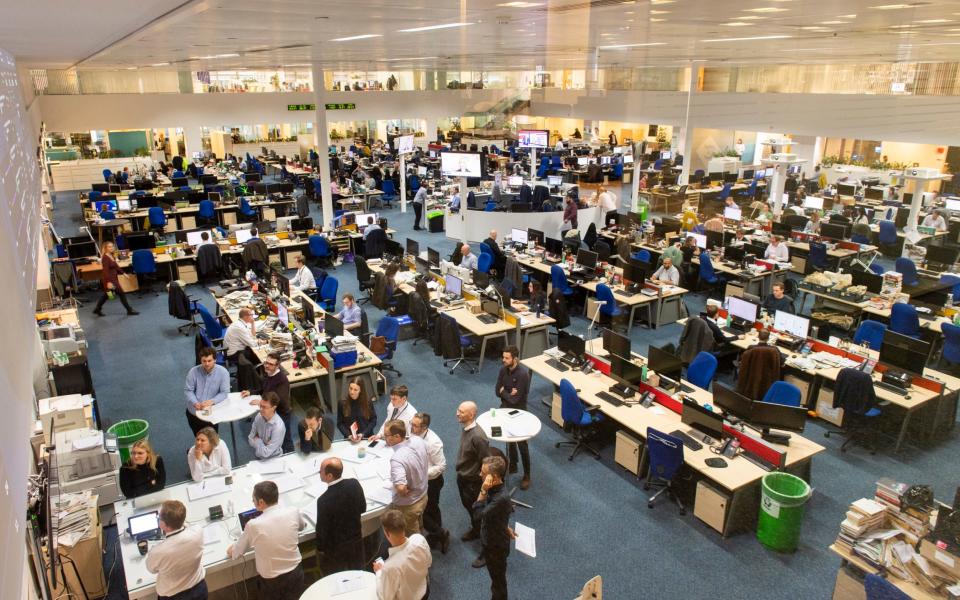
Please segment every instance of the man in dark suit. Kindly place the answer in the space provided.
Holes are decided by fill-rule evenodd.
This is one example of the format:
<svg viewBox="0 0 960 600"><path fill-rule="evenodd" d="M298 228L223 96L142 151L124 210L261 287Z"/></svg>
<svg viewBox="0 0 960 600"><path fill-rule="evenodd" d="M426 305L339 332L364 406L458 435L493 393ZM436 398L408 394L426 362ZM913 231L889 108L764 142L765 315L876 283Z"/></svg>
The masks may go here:
<svg viewBox="0 0 960 600"><path fill-rule="evenodd" d="M366 502L363 490L357 479L342 479L343 465L339 457L326 458L321 464L320 473L321 480L329 485L327 491L317 499L316 543L319 564L324 575L350 570L361 570L364 565L363 541L361 526L361 517L366 509Z"/></svg>
<svg viewBox="0 0 960 600"><path fill-rule="evenodd" d="M494 259L493 266L499 278L504 273L506 258L501 249L497 241L498 234L496 230L491 230L488 237L483 241L491 250Z"/></svg>

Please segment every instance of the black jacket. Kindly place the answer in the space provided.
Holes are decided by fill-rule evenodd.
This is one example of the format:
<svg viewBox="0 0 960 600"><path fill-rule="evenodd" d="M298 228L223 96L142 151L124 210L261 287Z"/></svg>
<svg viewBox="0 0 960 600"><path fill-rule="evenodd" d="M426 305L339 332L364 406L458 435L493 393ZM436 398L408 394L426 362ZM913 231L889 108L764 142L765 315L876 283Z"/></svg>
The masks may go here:
<svg viewBox="0 0 960 600"><path fill-rule="evenodd" d="M833 408L844 408L845 420L848 414L862 415L878 404L871 375L854 368L844 368L838 374L834 390Z"/></svg>
<svg viewBox="0 0 960 600"><path fill-rule="evenodd" d="M510 516L513 511L513 504L502 483L490 489L487 496L484 500L475 502L473 506L475 519L480 522L480 535L481 543L484 549L494 549L509 552L511 538L508 532L509 520Z"/></svg>
<svg viewBox="0 0 960 600"><path fill-rule="evenodd" d="M222 271L222 259L220 249L216 244L211 243L201 245L196 252L196 263L198 274L201 278L205 278L208 274L219 273Z"/></svg>
<svg viewBox="0 0 960 600"><path fill-rule="evenodd" d="M190 309L190 302L186 293L182 287L174 282L170 284L168 294L168 314L178 319L188 320L191 318Z"/></svg>
<svg viewBox="0 0 960 600"><path fill-rule="evenodd" d="M313 452L325 452L329 450L334 436L333 418L324 415L321 420L320 431L316 432L309 441L304 439L304 435L307 429L305 420L300 420L298 424L298 434L297 438L301 452L307 454Z"/></svg>
<svg viewBox="0 0 960 600"><path fill-rule="evenodd" d="M366 510L366 502L364 493L359 481L352 478L346 478L329 487L317 500L316 547L318 552L331 553L347 543L355 543L362 540L361 517Z"/></svg>
<svg viewBox="0 0 960 600"><path fill-rule="evenodd" d="M381 258L385 251L387 238L386 233L382 228L370 232L364 242L364 255L367 259L374 258Z"/></svg>
<svg viewBox="0 0 960 600"><path fill-rule="evenodd" d="M119 471L119 484L123 495L127 498L134 498L162 490L165 486L166 475L162 457L157 456L156 471L151 470L148 465L138 466L122 465Z"/></svg>
<svg viewBox="0 0 960 600"><path fill-rule="evenodd" d="M561 290L554 290L549 297L549 314L556 322L557 329L562 329L570 325L570 320L567 309L566 299Z"/></svg>

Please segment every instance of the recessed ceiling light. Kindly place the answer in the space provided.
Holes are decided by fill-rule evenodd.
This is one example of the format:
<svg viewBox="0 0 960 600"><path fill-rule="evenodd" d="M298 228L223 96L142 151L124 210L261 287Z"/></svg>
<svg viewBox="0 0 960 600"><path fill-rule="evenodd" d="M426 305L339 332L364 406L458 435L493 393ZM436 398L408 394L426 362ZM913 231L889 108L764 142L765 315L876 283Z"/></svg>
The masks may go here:
<svg viewBox="0 0 960 600"><path fill-rule="evenodd" d="M788 11L789 9L777 7L761 7L757 8L749 9L744 9L745 12L765 13L769 13L784 12Z"/></svg>
<svg viewBox="0 0 960 600"><path fill-rule="evenodd" d="M930 24L945 23L952 22L952 19L945 19L939 18L937 19L929 19L916 21L916 23Z"/></svg>
<svg viewBox="0 0 960 600"><path fill-rule="evenodd" d="M668 14L672 11L662 10L649 10L649 14L654 15L664 14Z"/></svg>
<svg viewBox="0 0 960 600"><path fill-rule="evenodd" d="M163 62L161 63L155 63L150 65L151 67L155 67L166 66L170 64L167 62Z"/></svg>
<svg viewBox="0 0 960 600"><path fill-rule="evenodd" d="M762 40L785 39L793 37L789 35L770 35L768 36L742 37L740 38L723 38L700 40L703 43L715 43L726 42L747 41Z"/></svg>
<svg viewBox="0 0 960 600"><path fill-rule="evenodd" d="M766 17L755 15L749 15L747 16L739 17L739 20L743 21L750 20L762 20L768 18Z"/></svg>
<svg viewBox="0 0 960 600"><path fill-rule="evenodd" d="M650 4L653 5L662 5L672 3L675 1L673 0L650 0Z"/></svg>
<svg viewBox="0 0 960 600"><path fill-rule="evenodd" d="M889 26L889 28L896 29L907 28L911 28L915 26L916 25L910 24L901 24L897 25L893 25Z"/></svg>
<svg viewBox="0 0 960 600"><path fill-rule="evenodd" d="M733 27L749 26L750 24L751 23L743 22L736 21L734 22L723 23L724 26Z"/></svg>
<svg viewBox="0 0 960 600"><path fill-rule="evenodd" d="M339 38L331 39L330 42L340 42L349 41L379 37L383 37L381 34L363 34L361 35L351 36Z"/></svg>
<svg viewBox="0 0 960 600"><path fill-rule="evenodd" d="M868 8L879 10L893 10L910 8L912 6L909 4L888 4L886 5L881 5L871 6Z"/></svg>
<svg viewBox="0 0 960 600"><path fill-rule="evenodd" d="M848 14L846 15L840 15L839 18L843 18L852 19L857 17L857 14Z"/></svg>
<svg viewBox="0 0 960 600"><path fill-rule="evenodd" d="M649 21L652 22L665 22L666 20L667 19L659 18L650 18Z"/></svg>
<svg viewBox="0 0 960 600"><path fill-rule="evenodd" d="M624 44L605 46L599 46L599 49L621 49L639 47L644 47L665 45L665 42L649 42L647 43L642 43ZM582 60L580 59L564 59L567 60Z"/></svg>
<svg viewBox="0 0 960 600"><path fill-rule="evenodd" d="M399 32L418 32L441 29L468 26L474 24L470 22L458 22L456 23L451 23L420 27L404 29L399 30Z"/></svg>
<svg viewBox="0 0 960 600"><path fill-rule="evenodd" d="M844 24L847 22L834 20L832 21L826 21L822 22L822 24L827 25Z"/></svg>
<svg viewBox="0 0 960 600"><path fill-rule="evenodd" d="M498 7L528 8L531 7L539 6L543 3L526 2L522 1L512 1L509 2L497 4Z"/></svg>
<svg viewBox="0 0 960 600"><path fill-rule="evenodd" d="M799 28L802 30L813 31L829 31L829 28L818 26L804 26Z"/></svg>

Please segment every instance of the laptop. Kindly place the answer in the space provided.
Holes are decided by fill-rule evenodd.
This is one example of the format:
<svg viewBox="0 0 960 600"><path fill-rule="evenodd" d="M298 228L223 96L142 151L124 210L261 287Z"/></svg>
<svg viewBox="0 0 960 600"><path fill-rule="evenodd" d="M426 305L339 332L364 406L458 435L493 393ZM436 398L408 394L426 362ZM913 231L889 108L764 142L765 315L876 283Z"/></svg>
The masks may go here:
<svg viewBox="0 0 960 600"><path fill-rule="evenodd" d="M246 524L251 520L261 515L263 513L256 509L252 509L245 511L238 514L238 518L241 526L241 530L245 530Z"/></svg>
<svg viewBox="0 0 960 600"><path fill-rule="evenodd" d="M150 539L156 539L160 537L159 516L158 511L153 511L129 517L128 522L128 530L131 536L137 542Z"/></svg>

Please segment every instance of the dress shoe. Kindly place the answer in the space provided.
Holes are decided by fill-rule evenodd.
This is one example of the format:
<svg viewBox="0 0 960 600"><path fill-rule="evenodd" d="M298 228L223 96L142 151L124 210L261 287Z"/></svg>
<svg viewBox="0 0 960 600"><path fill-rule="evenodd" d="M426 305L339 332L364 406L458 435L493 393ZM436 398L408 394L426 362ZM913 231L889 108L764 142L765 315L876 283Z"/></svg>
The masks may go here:
<svg viewBox="0 0 960 600"><path fill-rule="evenodd" d="M133 310L130 310L126 312L128 316L133 316L141 314L137 311Z"/></svg>
<svg viewBox="0 0 960 600"><path fill-rule="evenodd" d="M103 317L105 315L101 312L103 311L95 310L94 309L93 314Z"/></svg>
<svg viewBox="0 0 960 600"><path fill-rule="evenodd" d="M449 548L450 542L450 534L449 530L444 529L442 533L443 537L440 543L440 549L442 554L446 554Z"/></svg>
<svg viewBox="0 0 960 600"><path fill-rule="evenodd" d="M472 563L472 567L475 568L483 568L486 564L485 558L482 556L478 556Z"/></svg>
<svg viewBox="0 0 960 600"><path fill-rule="evenodd" d="M470 541L475 540L479 538L479 533L474 529L470 529L459 538L463 541Z"/></svg>
<svg viewBox="0 0 960 600"><path fill-rule="evenodd" d="M508 471L510 474L514 474L518 472L518 468L516 464L515 463L511 463L509 467Z"/></svg>
<svg viewBox="0 0 960 600"><path fill-rule="evenodd" d="M521 490L525 490L529 489L530 485L530 480L529 476L524 476L521 481L519 486Z"/></svg>

